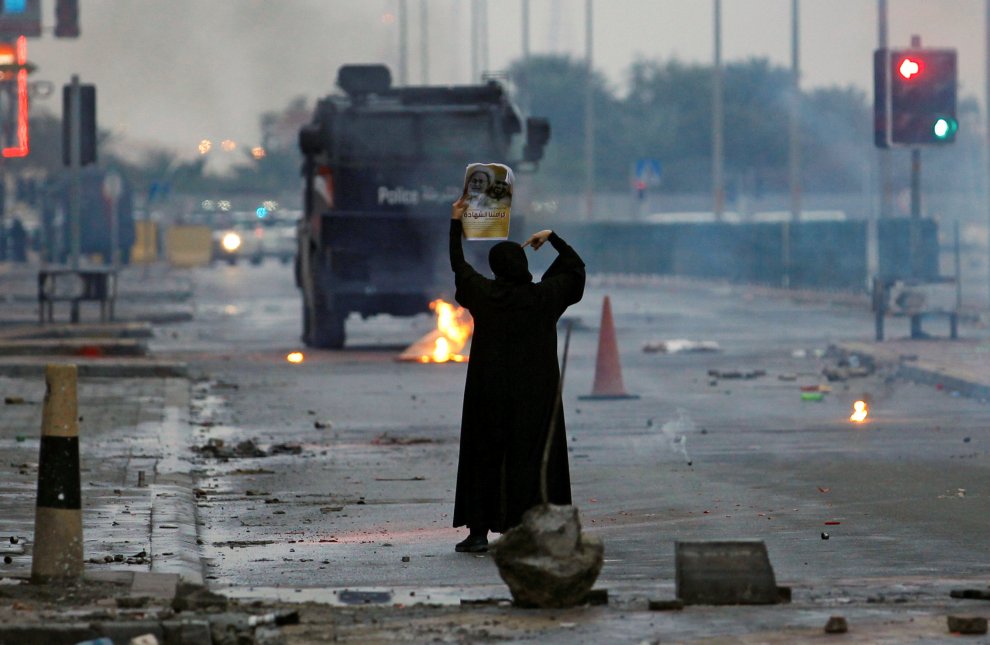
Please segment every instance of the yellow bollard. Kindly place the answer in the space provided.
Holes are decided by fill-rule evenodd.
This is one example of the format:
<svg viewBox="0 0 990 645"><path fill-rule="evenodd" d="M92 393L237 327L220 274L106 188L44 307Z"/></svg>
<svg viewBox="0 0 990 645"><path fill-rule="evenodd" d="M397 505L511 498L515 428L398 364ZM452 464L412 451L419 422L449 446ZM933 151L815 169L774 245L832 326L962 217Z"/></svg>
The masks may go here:
<svg viewBox="0 0 990 645"><path fill-rule="evenodd" d="M63 365L49 364L46 369L46 391L43 410L39 460L39 468L31 580L35 583L80 577L83 572L83 552L77 404L77 369L75 365Z"/></svg>

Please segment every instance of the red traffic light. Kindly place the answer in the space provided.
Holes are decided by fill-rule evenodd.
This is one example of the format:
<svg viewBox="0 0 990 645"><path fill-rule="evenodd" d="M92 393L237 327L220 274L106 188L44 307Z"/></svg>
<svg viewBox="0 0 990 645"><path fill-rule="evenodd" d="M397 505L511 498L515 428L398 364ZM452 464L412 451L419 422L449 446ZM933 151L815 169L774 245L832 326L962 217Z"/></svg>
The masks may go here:
<svg viewBox="0 0 990 645"><path fill-rule="evenodd" d="M921 75L924 71L924 59L920 57L907 56L898 61L896 68L900 76L906 80L911 80Z"/></svg>

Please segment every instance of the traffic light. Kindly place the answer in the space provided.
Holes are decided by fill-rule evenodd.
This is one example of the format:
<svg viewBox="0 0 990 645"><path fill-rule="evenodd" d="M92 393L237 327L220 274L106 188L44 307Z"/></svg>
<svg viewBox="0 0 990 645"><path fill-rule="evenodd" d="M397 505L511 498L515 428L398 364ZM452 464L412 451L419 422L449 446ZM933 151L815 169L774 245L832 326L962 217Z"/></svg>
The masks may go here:
<svg viewBox="0 0 990 645"><path fill-rule="evenodd" d="M56 0L55 22L54 35L60 38L74 38L79 37L80 33L78 17L79 18L78 0Z"/></svg>
<svg viewBox="0 0 990 645"><path fill-rule="evenodd" d="M940 144L953 142L958 128L956 116L957 66L956 50L947 49L918 49L903 50L878 50L875 54L875 114L876 120L875 141L878 146Z"/></svg>
<svg viewBox="0 0 990 645"><path fill-rule="evenodd" d="M71 165L71 154L72 138L77 137L79 142L80 156L79 161L80 165L86 165L97 161L96 86L84 84L78 85L79 95L79 133L72 132L72 85L66 84L63 88L63 125L62 132L63 154L63 163L67 166Z"/></svg>

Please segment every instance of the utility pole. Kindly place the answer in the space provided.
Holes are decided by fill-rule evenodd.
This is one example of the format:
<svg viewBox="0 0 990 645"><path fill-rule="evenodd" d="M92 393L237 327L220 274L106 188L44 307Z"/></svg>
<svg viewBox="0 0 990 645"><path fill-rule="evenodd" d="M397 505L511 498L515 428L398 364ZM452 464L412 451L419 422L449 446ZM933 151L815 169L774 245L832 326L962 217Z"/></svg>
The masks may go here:
<svg viewBox="0 0 990 645"><path fill-rule="evenodd" d="M884 149L877 149L881 185L880 204L880 219L892 217L892 209L893 177L891 160L889 152ZM888 46L888 21L887 0L877 0L878 26L878 49L885 50Z"/></svg>
<svg viewBox="0 0 990 645"><path fill-rule="evenodd" d="M472 83L480 82L482 75L488 68L487 8L484 0L471 0L470 10L471 16L471 55Z"/></svg>
<svg viewBox="0 0 990 645"><path fill-rule="evenodd" d="M585 184L586 218L591 219L594 209L594 183L595 174L594 151L594 119L593 64L593 0L586 0L585 14L586 32L586 75L585 98L585 120L584 124L585 146L584 152L586 175Z"/></svg>
<svg viewBox="0 0 990 645"><path fill-rule="evenodd" d="M800 135L800 71L799 48L799 0L792 0L791 66L792 78L791 99L789 108L789 178L791 197L791 221L798 221L801 212Z"/></svg>
<svg viewBox="0 0 990 645"><path fill-rule="evenodd" d="M714 64L713 87L713 131L712 172L714 207L713 208L715 220L721 222L724 215L724 203L725 199L723 173L723 100L722 96L723 80L721 54L721 0L714 0Z"/></svg>
<svg viewBox="0 0 990 645"><path fill-rule="evenodd" d="M921 278L920 237L921 211L921 148L916 145L911 148L910 207L910 252L911 278ZM921 38L917 35L911 35L911 48L916 49L921 49Z"/></svg>
<svg viewBox="0 0 990 645"><path fill-rule="evenodd" d="M522 55L524 63L528 63L530 54L530 22L529 17L530 15L529 0L522 0L522 19L521 23L522 41Z"/></svg>
<svg viewBox="0 0 990 645"><path fill-rule="evenodd" d="M420 0L420 53L421 75L421 81L423 85L429 85L429 28L428 5L427 0Z"/></svg>
<svg viewBox="0 0 990 645"><path fill-rule="evenodd" d="M408 7L407 0L399 0L398 10L399 36L398 68L399 74L399 83L404 86L408 84Z"/></svg>
<svg viewBox="0 0 990 645"><path fill-rule="evenodd" d="M791 261L791 224L799 221L801 213L801 178L800 155L800 90L799 23L799 0L792 0L791 61L792 83L789 110L789 178L791 198L791 211L790 222L785 222L782 228L782 261L783 267L782 286L788 289L790 285Z"/></svg>
<svg viewBox="0 0 990 645"><path fill-rule="evenodd" d="M990 0L987 0L985 15L985 73L986 77L984 110L987 119L985 137L985 144L987 163L987 175L985 179L985 192L988 209L988 289L988 309L990 309Z"/></svg>
<svg viewBox="0 0 990 645"><path fill-rule="evenodd" d="M81 108L80 85L78 75L72 75L71 79L69 104L70 110L69 118L70 128L70 184L69 207L70 229L70 253L71 269L80 270L80 248L81 226L80 216L81 182L80 168L81 164Z"/></svg>

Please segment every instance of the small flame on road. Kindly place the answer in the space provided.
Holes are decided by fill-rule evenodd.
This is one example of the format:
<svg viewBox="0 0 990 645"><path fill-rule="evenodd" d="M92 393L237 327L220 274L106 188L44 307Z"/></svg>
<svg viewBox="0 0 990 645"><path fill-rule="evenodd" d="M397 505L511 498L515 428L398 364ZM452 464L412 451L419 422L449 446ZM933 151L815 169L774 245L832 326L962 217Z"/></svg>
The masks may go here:
<svg viewBox="0 0 990 645"><path fill-rule="evenodd" d="M430 307L436 314L436 328L405 350L397 359L402 360L410 360L424 363L465 362L469 357L461 353L473 334L473 320L469 312L464 308L447 302L441 299L436 299L430 303Z"/></svg>
<svg viewBox="0 0 990 645"><path fill-rule="evenodd" d="M302 352L295 351L290 353L286 356L286 360L290 363L299 364L304 362L304 356Z"/></svg>
<svg viewBox="0 0 990 645"><path fill-rule="evenodd" d="M451 361L462 362L467 358L460 353L467 343L473 331L473 320L467 310L462 307L451 304L441 299L436 299L430 303L430 308L436 313L439 336L435 339L433 350L430 354L425 354L420 357L421 362L435 362L439 363Z"/></svg>
<svg viewBox="0 0 990 645"><path fill-rule="evenodd" d="M853 405L853 411L850 417L850 421L856 423L862 423L866 421L868 414L868 406L866 402L862 400L857 400Z"/></svg>

